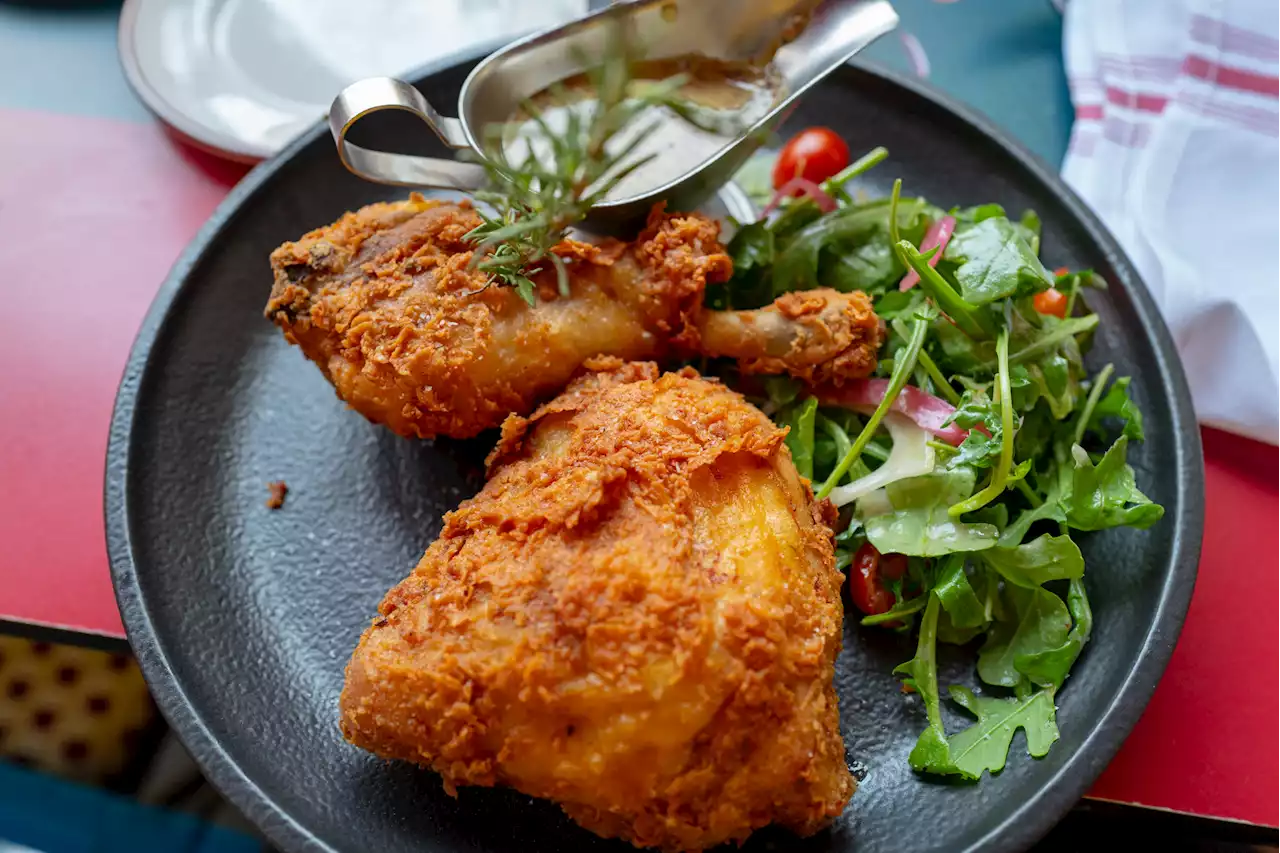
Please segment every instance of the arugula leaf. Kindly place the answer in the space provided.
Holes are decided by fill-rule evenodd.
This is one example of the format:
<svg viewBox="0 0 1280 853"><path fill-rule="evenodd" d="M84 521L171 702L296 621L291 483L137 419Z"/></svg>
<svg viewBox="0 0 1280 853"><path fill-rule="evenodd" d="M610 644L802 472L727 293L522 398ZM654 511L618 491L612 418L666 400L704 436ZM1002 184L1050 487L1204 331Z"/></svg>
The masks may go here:
<svg viewBox="0 0 1280 853"><path fill-rule="evenodd" d="M982 559L1010 583L1021 587L1034 588L1053 580L1076 579L1083 576L1084 568L1083 557L1078 547L1068 535L1052 536L1045 534L1030 542L1014 547L996 547L983 553Z"/></svg>
<svg viewBox="0 0 1280 853"><path fill-rule="evenodd" d="M1040 247L1041 221L1038 215L1033 210L1025 210L1016 226L1034 253L1038 256Z"/></svg>
<svg viewBox="0 0 1280 853"><path fill-rule="evenodd" d="M1010 586L1005 589L1006 600L1012 605L1012 619L997 621L988 633L986 641L979 652L977 669L979 676L985 683L1013 688L1024 682L1025 675L1017 665L1021 657L1040 653L1059 647L1066 641L1071 623L1067 607L1058 596L1040 587L1028 588Z"/></svg>
<svg viewBox="0 0 1280 853"><path fill-rule="evenodd" d="M893 673L904 676L904 684L918 692L925 707L928 723L908 757L909 764L916 772L928 772L943 775L959 773L950 759L949 748L941 717L940 698L937 682L936 641L939 607L938 597L930 591L920 626L916 654L912 659L895 668Z"/></svg>
<svg viewBox="0 0 1280 853"><path fill-rule="evenodd" d="M735 273L756 269L763 270L771 266L775 258L775 248L774 235L765 221L760 220L743 225L736 233L730 244L730 252Z"/></svg>
<svg viewBox="0 0 1280 853"><path fill-rule="evenodd" d="M864 524L868 540L883 553L899 553L914 556L939 556L957 552L978 551L993 547L999 531L991 524L963 522L948 515L950 505L971 495L976 481L973 470L962 468L956 470L896 481L886 487L887 496L894 509L893 513L866 519Z"/></svg>
<svg viewBox="0 0 1280 853"><path fill-rule="evenodd" d="M900 280L905 271L893 252L886 233L877 232L866 239L851 245L832 245L823 248L819 256L819 285L845 292L860 290L871 293L886 291L891 283Z"/></svg>
<svg viewBox="0 0 1280 853"><path fill-rule="evenodd" d="M1048 520L1063 521L1065 517L1058 504L1058 494L1055 490L1040 506L1025 510L1020 514L1016 520L1003 530L998 543L1000 547L1011 548L1018 546L1033 524L1039 521Z"/></svg>
<svg viewBox="0 0 1280 853"><path fill-rule="evenodd" d="M985 632L988 628L988 624L966 627L959 627L953 624L952 616L944 609L939 616L937 632L937 642L960 646L966 645Z"/></svg>
<svg viewBox="0 0 1280 853"><path fill-rule="evenodd" d="M972 522L978 522L990 524L1002 530L1008 525L1008 507L1002 503L997 503L966 514L966 520Z"/></svg>
<svg viewBox="0 0 1280 853"><path fill-rule="evenodd" d="M1090 331L1096 327L1099 321L1098 315L1091 314L1062 320L1052 316L1044 316L1042 329L1028 341L1019 341L1020 346L1010 354L1010 364L1021 364L1038 360L1045 355L1056 351L1076 336ZM1079 360L1077 349L1076 360Z"/></svg>
<svg viewBox="0 0 1280 853"><path fill-rule="evenodd" d="M854 555L865 539L863 533L861 520L855 515L850 519L850 523L845 530L835 535L836 551L836 567L838 571L844 572L852 562Z"/></svg>
<svg viewBox="0 0 1280 853"><path fill-rule="evenodd" d="M1005 766L1013 735L1021 727L1026 733L1028 752L1034 757L1043 757L1058 738L1053 689L1042 690L1013 700L976 696L966 688L953 686L949 694L954 701L977 717L977 722L948 739L942 723L937 676L936 648L940 606L940 597L931 591L921 620L920 631L915 657L894 669L919 694L925 707L928 723L908 757L909 765L917 772L958 776L973 781L979 779L984 771L998 772Z"/></svg>
<svg viewBox="0 0 1280 853"><path fill-rule="evenodd" d="M969 434L957 449L956 453L946 462L949 469L964 466L983 469L989 468L998 461L1003 445L1003 426L1000 404L994 401L982 390L967 390L961 397L960 403L943 425L954 423L968 430ZM985 428L986 433L974 428L978 426Z"/></svg>
<svg viewBox="0 0 1280 853"><path fill-rule="evenodd" d="M1079 392L1079 384L1073 374L1071 363L1067 358L1058 353L1052 353L1038 362L1019 366L1025 369L1039 396L1045 400L1054 418L1060 420L1069 417L1075 409Z"/></svg>
<svg viewBox="0 0 1280 853"><path fill-rule="evenodd" d="M810 397L784 410L774 419L780 424L790 428L784 441L790 450L795 466L800 475L810 480L813 480L814 456L815 422L818 405L817 398Z"/></svg>
<svg viewBox="0 0 1280 853"><path fill-rule="evenodd" d="M733 274L727 283L707 286L704 303L713 310L748 309L761 307L772 301L773 295L770 289L770 271L776 258L775 234L763 219L741 226L726 248L733 263Z"/></svg>
<svg viewBox="0 0 1280 853"><path fill-rule="evenodd" d="M1059 646L1019 657L1015 662L1016 668L1038 685L1060 688L1090 638L1093 622L1092 613L1082 579L1073 579L1068 594L1067 605L1074 624L1064 642Z"/></svg>
<svg viewBox="0 0 1280 853"><path fill-rule="evenodd" d="M849 247L879 240L887 241L889 230L889 199L878 199L867 203L847 206L816 219L791 235L779 246L772 275L776 295L792 290L810 289L819 285L819 272L822 249L831 246ZM922 238L928 221L941 213L923 199L900 199L897 217L898 227L906 234L914 236L917 241Z"/></svg>
<svg viewBox="0 0 1280 853"><path fill-rule="evenodd" d="M950 625L955 628L978 628L986 625L990 620L983 604L972 586L964 569L965 560L960 554L954 554L946 557L933 590L939 599L946 614L950 619Z"/></svg>
<svg viewBox="0 0 1280 853"><path fill-rule="evenodd" d="M979 779L984 770L995 774L1005 767L1013 736L1020 727L1025 733L1028 753L1035 758L1042 758L1059 737L1053 689L1038 691L1024 698L1012 699L976 696L967 688L952 686L949 693L953 700L978 718L976 723L951 737L947 758L960 774L971 779Z"/></svg>
<svg viewBox="0 0 1280 853"><path fill-rule="evenodd" d="M958 226L939 264L954 275L962 297L972 305L983 305L1020 294L1037 292L1053 285L1055 280L1039 260L1021 228L1003 217L989 217L970 225Z"/></svg>
<svg viewBox="0 0 1280 853"><path fill-rule="evenodd" d="M1032 377L1027 367L1023 365L1013 365L1010 370L1010 377L1011 399L1015 411L1024 413L1033 410L1042 396L1039 384Z"/></svg>
<svg viewBox="0 0 1280 853"><path fill-rule="evenodd" d="M876 300L874 307L876 315L886 320L910 316L916 312L918 296L917 292L913 291L902 292L895 289L890 289Z"/></svg>
<svg viewBox="0 0 1280 853"><path fill-rule="evenodd" d="M1106 435L1102 422L1104 418L1118 418L1124 422L1122 435L1139 442L1145 439L1141 412L1129 396L1128 389L1132 378L1126 376L1118 378L1102 398L1097 403L1090 418L1087 429L1101 435Z"/></svg>
<svg viewBox="0 0 1280 853"><path fill-rule="evenodd" d="M944 421L944 425L955 423L966 429L981 425L989 429L999 429L1001 424L1001 417L999 404L993 401L984 388L966 390L962 395L959 403L952 414Z"/></svg>
<svg viewBox="0 0 1280 853"><path fill-rule="evenodd" d="M906 619L925 608L927 601L927 594L908 599L897 601L890 610L882 613L865 616L861 619L860 625L868 626L889 623Z"/></svg>
<svg viewBox="0 0 1280 853"><path fill-rule="evenodd" d="M803 387L799 381L789 376L768 376L763 378L763 385L769 401L775 411L791 404L795 401Z"/></svg>
<svg viewBox="0 0 1280 853"><path fill-rule="evenodd" d="M947 461L947 467L967 466L980 469L986 469L997 463L1003 448L1000 430L995 431L989 436L977 430L971 430L954 455Z"/></svg>
<svg viewBox="0 0 1280 853"><path fill-rule="evenodd" d="M1078 445L1072 445L1071 454L1074 463L1069 494L1064 494L1059 500L1059 507L1068 526L1081 530L1096 530L1125 525L1145 530L1163 517L1164 507L1154 503L1137 488L1133 469L1125 463L1128 437L1121 436L1095 466L1087 452Z"/></svg>
<svg viewBox="0 0 1280 853"><path fill-rule="evenodd" d="M920 287L956 327L958 331L977 341L990 337L995 325L992 318L964 299L936 269L928 264L937 251L937 246L922 254L909 240L901 240L895 244L901 260L918 274Z"/></svg>
<svg viewBox="0 0 1280 853"><path fill-rule="evenodd" d="M1014 449L1015 457L1026 460L1039 460L1048 448L1054 436L1055 420L1046 405L1037 405L1024 415L1015 435Z"/></svg>
<svg viewBox="0 0 1280 853"><path fill-rule="evenodd" d="M971 377L975 375L989 376L993 374L997 363L994 340L974 338L944 318L937 321L931 331L936 343L936 360L951 373L964 377Z"/></svg>
<svg viewBox="0 0 1280 853"><path fill-rule="evenodd" d="M1031 467L1029 461L1013 466L1014 417L1009 382L1009 332L1006 328L1001 330L996 342L996 350L998 366L996 392L1001 414L1000 453L993 466L987 485L975 495L950 507L948 512L954 519L966 513L978 510L1000 497L1012 483L1025 477Z"/></svg>
<svg viewBox="0 0 1280 853"><path fill-rule="evenodd" d="M1049 491L1042 505L1026 510L1001 533L1000 546L1008 548L1018 544L1036 521L1055 520L1078 530L1097 530L1126 525L1145 530L1163 517L1163 507L1150 501L1136 486L1134 472L1125 462L1128 438L1121 436L1095 466L1087 452L1078 445L1072 445L1068 455L1064 445L1058 445L1060 459L1048 473Z"/></svg>
<svg viewBox="0 0 1280 853"><path fill-rule="evenodd" d="M950 213L959 223L968 224L974 224L990 218L1001 218L1006 217L1006 211L1001 205L994 203L989 203L966 208L953 208Z"/></svg>

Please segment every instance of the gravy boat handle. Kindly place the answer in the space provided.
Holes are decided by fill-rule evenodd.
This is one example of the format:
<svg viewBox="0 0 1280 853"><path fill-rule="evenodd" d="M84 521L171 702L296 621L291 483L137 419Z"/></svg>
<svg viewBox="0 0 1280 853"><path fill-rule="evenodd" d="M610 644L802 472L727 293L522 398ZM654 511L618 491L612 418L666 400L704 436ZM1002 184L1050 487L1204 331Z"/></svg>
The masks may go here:
<svg viewBox="0 0 1280 853"><path fill-rule="evenodd" d="M329 125L343 165L358 177L377 183L410 187L452 190L471 192L486 186L487 176L483 167L475 163L374 150L357 145L346 139L348 132L362 118L372 113L387 110L405 111L419 118L451 149L471 149L459 119L441 116L418 90L406 82L390 77L372 77L348 85L335 99L329 111Z"/></svg>

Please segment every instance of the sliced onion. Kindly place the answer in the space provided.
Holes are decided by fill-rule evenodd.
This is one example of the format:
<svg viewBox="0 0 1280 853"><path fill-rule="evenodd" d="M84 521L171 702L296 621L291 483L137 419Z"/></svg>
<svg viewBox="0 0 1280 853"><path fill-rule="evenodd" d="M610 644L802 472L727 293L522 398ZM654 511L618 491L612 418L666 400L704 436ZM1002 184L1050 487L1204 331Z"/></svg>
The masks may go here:
<svg viewBox="0 0 1280 853"><path fill-rule="evenodd" d="M871 494L897 480L929 474L933 471L936 463L935 451L929 444L930 433L905 416L891 411L881 422L889 430L892 440L892 447L888 459L873 472L851 483L834 488L828 495L836 506L842 506Z"/></svg>
<svg viewBox="0 0 1280 853"><path fill-rule="evenodd" d="M955 230L956 220L951 215L946 215L933 222L927 230L923 238L920 248L921 253L927 252L936 246L938 250L927 262L930 267L935 267L946 248L949 241ZM909 290L919 282L919 276L915 269L909 269L899 285L900 291L904 292Z"/></svg>
<svg viewBox="0 0 1280 853"><path fill-rule="evenodd" d="M895 511L888 497L887 490L882 487L864 495L857 499L855 508L857 516L865 521L866 519L878 516L891 514Z"/></svg>
<svg viewBox="0 0 1280 853"><path fill-rule="evenodd" d="M900 413L937 438L958 447L968 435L968 431L954 424L944 425L955 410L948 402L911 385L905 385L894 401L889 411ZM838 406L870 413L880 404L889 386L889 379L863 379L848 381L839 386L825 386L817 391L816 395L822 405ZM987 430L977 427L985 435Z"/></svg>
<svg viewBox="0 0 1280 853"><path fill-rule="evenodd" d="M905 31L899 31L899 38L911 64L917 76L923 79L929 77L931 70L930 62L923 46L915 35Z"/></svg>
<svg viewBox="0 0 1280 853"><path fill-rule="evenodd" d="M837 202L820 187L817 183L801 177L795 177L788 181L774 193L773 197L761 214L761 218L767 217L771 213L780 205L783 199L794 196L798 193L809 197L824 214L834 211L837 207Z"/></svg>

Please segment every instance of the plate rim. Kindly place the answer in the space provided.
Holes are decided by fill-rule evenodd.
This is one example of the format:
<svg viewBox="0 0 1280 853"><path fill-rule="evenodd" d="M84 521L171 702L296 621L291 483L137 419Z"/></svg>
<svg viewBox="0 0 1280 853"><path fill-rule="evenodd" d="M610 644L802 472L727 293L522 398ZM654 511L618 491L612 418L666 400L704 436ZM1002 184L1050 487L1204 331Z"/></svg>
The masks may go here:
<svg viewBox="0 0 1280 853"><path fill-rule="evenodd" d="M208 125L191 119L183 110L162 96L147 78L139 58L135 41L137 20L143 0L124 0L117 28L117 53L126 81L142 103L156 118L180 135L184 141L201 150L235 162L254 164L272 156L271 149L245 142ZM291 144L281 150L281 154L290 148ZM309 131L297 138L309 135Z"/></svg>
<svg viewBox="0 0 1280 853"><path fill-rule="evenodd" d="M1171 562L1139 653L1108 705L1062 768L967 849L973 851L1014 851L1026 849L1044 836L1087 790L1113 758L1146 707L1168 663L1183 626L1197 576L1203 533L1204 507L1204 469L1201 437L1185 375L1173 339L1143 279L1107 227L1045 162L984 115L930 85L875 63L855 60L848 65L950 113L994 144L1052 193L1114 265L1155 351L1173 416L1174 449L1180 463L1176 480L1179 512L1173 520ZM151 352L191 271L202 261L217 235L275 174L328 130L323 118L269 159L258 164L222 201L179 256L154 297L132 345L113 407L104 474L104 515L107 551L116 597L128 638L162 715L191 752L206 777L274 843L287 850L337 850L307 829L241 769L206 725L171 667L139 587L128 512L128 474L139 391L148 371ZM414 81L484 57L507 39L427 64L404 76ZM133 4L141 0L125 0L125 15Z"/></svg>
<svg viewBox="0 0 1280 853"><path fill-rule="evenodd" d="M253 166L278 156L289 155L299 141L311 138L315 123L279 148L249 142L205 122L194 119L179 105L162 95L148 78L137 48L136 35L138 16L144 3L169 2L174 0L123 0L116 34L117 54L121 69L130 88L150 113L189 145L223 159ZM446 56L401 75L404 79L415 80L427 73L487 55L515 41L524 39L537 31L524 29L508 37L485 40L474 48ZM327 109L314 120L323 123L327 118Z"/></svg>

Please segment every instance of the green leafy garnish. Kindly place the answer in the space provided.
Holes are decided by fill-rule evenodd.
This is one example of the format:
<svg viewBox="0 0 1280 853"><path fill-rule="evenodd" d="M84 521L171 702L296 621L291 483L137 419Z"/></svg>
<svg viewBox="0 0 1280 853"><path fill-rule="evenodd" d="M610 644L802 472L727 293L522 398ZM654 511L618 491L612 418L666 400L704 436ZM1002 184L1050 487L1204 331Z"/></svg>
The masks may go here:
<svg viewBox="0 0 1280 853"><path fill-rule="evenodd" d="M1081 534L1114 527L1147 528L1161 520L1163 509L1141 492L1126 453L1145 433L1128 376L1113 380L1114 366L1089 369L1084 358L1101 317L1090 311L1080 290L1106 284L1089 270L1052 275L1039 257L1041 222L1030 210L1015 220L997 203L952 209L956 230L943 250L918 248L943 211L924 199L904 195L897 180L887 198L868 199L844 187L824 187L840 204L824 215L810 201L789 202L776 217L741 228L731 247L736 267L723 304L761 306L782 292L819 286L866 291L888 331L875 375L889 386L873 413L819 406L791 380L766 380L767 405L777 422L791 427L787 440L800 472L821 485L816 495L846 501L836 545L837 567L845 570L862 544L910 558L907 577L884 584L895 600L886 612L861 616L863 627L918 632L914 657L894 670L923 707L926 725L907 760L917 772L972 781L1004 769L1015 733L1023 730L1029 755L1042 758L1058 738L1056 700L1094 635ZM931 474L855 484L891 456L882 421L899 396L919 401L921 393L943 398L955 409L941 426L967 431L962 439L931 426L933 437L914 436L933 454ZM938 683L937 644L972 645L979 691ZM1034 296L1051 285L1068 295L1066 317L1040 315ZM976 718L968 727L948 733L944 724L944 701ZM897 286L909 269L919 276L918 285L903 291Z"/></svg>
<svg viewBox="0 0 1280 853"><path fill-rule="evenodd" d="M951 265L962 296L968 303L977 306L1045 289L1054 285L1054 278L1044 267L1025 238L1023 232L1004 217L989 217L970 225L958 226L940 262Z"/></svg>
<svg viewBox="0 0 1280 853"><path fill-rule="evenodd" d="M1070 670L1088 642L1092 632L1093 617L1082 577L1072 581L1069 588L1067 605L1074 624L1062 645L1022 656L1018 662L1018 669L1034 683L1058 688L1062 686Z"/></svg>
<svg viewBox="0 0 1280 853"><path fill-rule="evenodd" d="M972 494L975 478L972 470L962 469L898 481L886 487L888 499L895 510L890 514L871 517L864 521L867 538L881 553L898 553L916 556L932 557L955 553L978 551L995 547L999 531L991 524L962 522L947 513L951 504Z"/></svg>
<svg viewBox="0 0 1280 853"><path fill-rule="evenodd" d="M1057 648L1065 642L1071 625L1067 607L1059 596L1040 587L1026 588L1011 585L1005 591L1013 618L997 622L993 625L978 656L978 674L985 683L1015 689L1027 678L1018 665L1021 658Z"/></svg>
<svg viewBox="0 0 1280 853"><path fill-rule="evenodd" d="M945 423L949 425L953 423L968 430L968 435L947 463L948 468L967 467L983 469L989 468L997 462L1003 450L1004 434L1001 407L999 403L990 399L984 389L966 391L959 400L956 410Z"/></svg>
<svg viewBox="0 0 1280 853"><path fill-rule="evenodd" d="M983 771L997 773L1004 769L1014 734L1021 728L1025 733L1028 754L1036 758L1044 757L1059 736L1053 690L1041 690L1022 698L1007 699L975 696L968 688L954 686L949 690L952 700L978 718L976 723L954 736L949 745L949 757L958 774L970 779L979 779Z"/></svg>
<svg viewBox="0 0 1280 853"><path fill-rule="evenodd" d="M1007 699L976 695L966 687L952 686L949 692L951 699L978 718L974 724L949 738L942 723L937 677L936 650L939 598L931 593L921 621L916 657L894 669L913 691L919 694L925 706L928 723L908 757L909 765L918 772L959 777L975 782L984 771L996 773L1004 769L1013 736L1019 728L1025 732L1028 752L1034 757L1043 757L1058 738L1053 688L1043 689Z"/></svg>
<svg viewBox="0 0 1280 853"><path fill-rule="evenodd" d="M775 420L790 428L785 440L791 452L793 461L799 473L805 478L812 479L813 475L815 427L818 404L817 398L810 397L788 408Z"/></svg>
<svg viewBox="0 0 1280 853"><path fill-rule="evenodd" d="M954 517L982 508L1002 494L1008 483L1013 467L1013 439L1014 427L1011 391L1009 382L1008 345L1008 330L1002 330L996 342L998 369L997 399L1000 405L1001 417L1001 436L999 454L987 485L981 492L953 505L948 512Z"/></svg>
<svg viewBox="0 0 1280 853"><path fill-rule="evenodd" d="M1128 376L1118 378L1106 393L1097 403L1088 424L1088 429L1096 434L1106 435L1105 419L1114 418L1123 422L1123 436L1139 442L1145 439L1141 412L1128 395L1128 388L1131 380Z"/></svg>
<svg viewBox="0 0 1280 853"><path fill-rule="evenodd" d="M952 626L959 628L977 628L990 622L992 617L972 585L965 571L965 559L955 556L942 561L942 568L933 590L939 599Z"/></svg>
<svg viewBox="0 0 1280 853"><path fill-rule="evenodd" d="M1035 588L1054 580L1075 579L1083 577L1084 561L1079 549L1069 536L1053 536L1046 534L1030 542L1012 547L995 547L983 556L984 561L999 573L1010 584L1027 588Z"/></svg>
<svg viewBox="0 0 1280 853"><path fill-rule="evenodd" d="M1070 491L1058 500L1063 520L1068 526L1079 530L1099 530L1122 525L1145 529L1163 517L1163 507L1154 503L1137 488L1133 470L1126 462L1128 438L1121 436L1095 465L1088 453L1077 444L1071 450L1073 464Z"/></svg>

